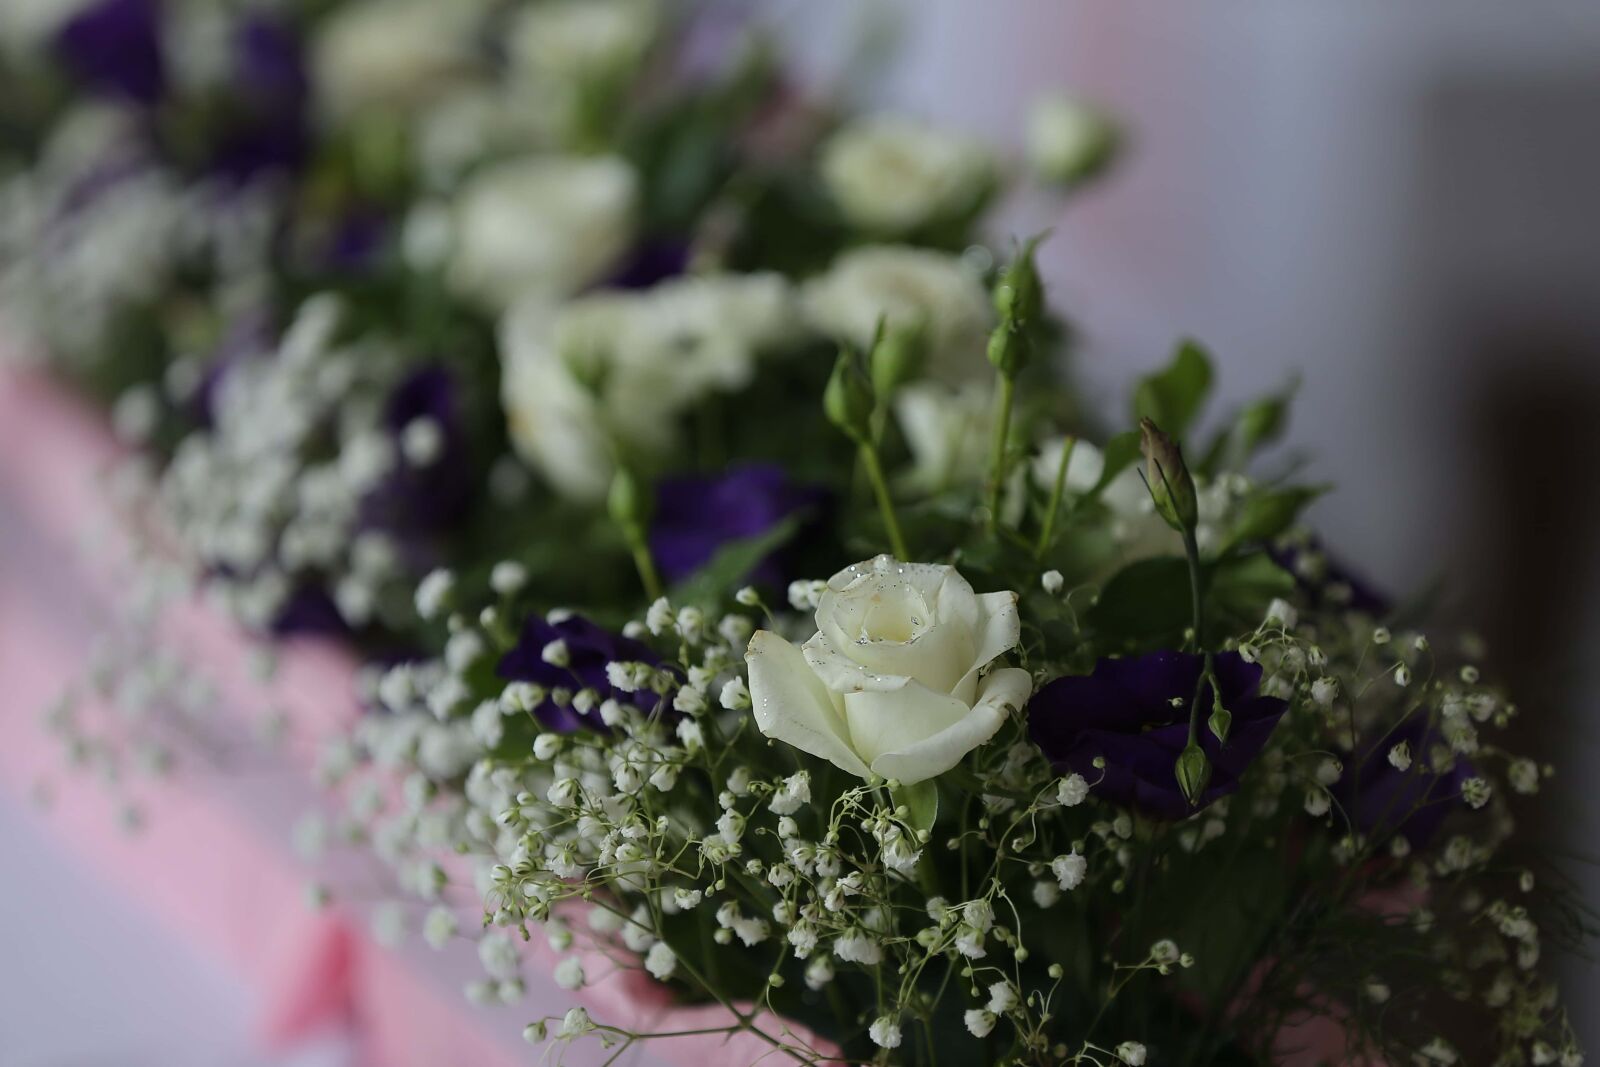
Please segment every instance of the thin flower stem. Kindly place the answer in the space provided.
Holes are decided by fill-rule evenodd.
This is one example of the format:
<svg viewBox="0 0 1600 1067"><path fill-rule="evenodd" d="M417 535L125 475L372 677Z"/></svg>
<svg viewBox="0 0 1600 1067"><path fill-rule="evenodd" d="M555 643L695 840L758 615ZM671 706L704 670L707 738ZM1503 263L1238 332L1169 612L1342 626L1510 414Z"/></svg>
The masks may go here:
<svg viewBox="0 0 1600 1067"><path fill-rule="evenodd" d="M1034 554L1036 559L1041 558L1049 547L1053 539L1056 522L1064 494L1065 483L1071 457L1075 448L1077 439L1069 436L1064 444L1061 458L1059 462L1048 507Z"/></svg>
<svg viewBox="0 0 1600 1067"><path fill-rule="evenodd" d="M1182 533L1189 572L1192 611L1193 643L1196 650L1203 651L1203 614L1199 551L1197 541L1193 531L1187 530ZM1202 707L1200 697L1209 679L1215 688L1213 661L1211 654L1205 651L1204 665L1192 699L1187 743L1194 746L1198 741Z"/></svg>
<svg viewBox="0 0 1600 1067"><path fill-rule="evenodd" d="M998 379L997 408L990 453L989 522L991 532L998 530L1001 496L1005 474L1006 446L1009 434L1014 397L1014 378L1001 372Z"/></svg>
<svg viewBox="0 0 1600 1067"><path fill-rule="evenodd" d="M652 601L664 595L664 590L651 552L642 531L637 529L628 529L627 538L636 568L647 595Z"/></svg>
<svg viewBox="0 0 1600 1067"><path fill-rule="evenodd" d="M900 526L876 450L870 442L863 441L859 447L863 464L877 500L893 553L898 560L910 560L903 533Z"/></svg>

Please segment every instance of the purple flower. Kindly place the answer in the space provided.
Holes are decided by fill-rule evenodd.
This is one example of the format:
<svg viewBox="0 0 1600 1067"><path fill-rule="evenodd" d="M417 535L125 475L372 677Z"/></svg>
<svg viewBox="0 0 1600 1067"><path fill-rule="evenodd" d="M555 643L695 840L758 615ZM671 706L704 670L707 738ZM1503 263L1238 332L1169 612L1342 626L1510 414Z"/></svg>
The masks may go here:
<svg viewBox="0 0 1600 1067"><path fill-rule="evenodd" d="M1187 744L1190 708L1203 668L1203 655L1162 651L1138 657L1100 659L1091 675L1059 677L1039 690L1028 704L1028 734L1057 770L1078 772L1091 783L1094 793L1159 818L1181 819L1237 789L1242 775L1261 750L1288 706L1284 700L1257 695L1261 667L1246 662L1236 653L1218 653L1213 660L1223 704L1233 715L1231 731L1225 746L1202 724L1199 741L1212 765L1211 781L1194 808L1184 799L1175 774L1176 760ZM1213 694L1209 682L1200 694L1202 715L1209 715ZM1093 765L1103 757L1104 769Z"/></svg>
<svg viewBox="0 0 1600 1067"><path fill-rule="evenodd" d="M686 269L689 257L689 245L683 240L656 239L643 241L633 249L632 253L607 280L605 287L619 289L647 289L662 281L682 274Z"/></svg>
<svg viewBox="0 0 1600 1067"><path fill-rule="evenodd" d="M231 120L211 159L211 168L216 174L242 182L268 171L297 170L304 162L309 149L307 110L309 88L300 41L289 28L257 12L243 17L233 30L233 89L239 111Z"/></svg>
<svg viewBox="0 0 1600 1067"><path fill-rule="evenodd" d="M385 424L401 443L401 463L386 481L363 505L367 520L404 536L448 527L460 519L471 503L473 483L468 467L467 445L461 419L458 383L450 371L441 365L429 364L414 370L394 388L387 400L384 416ZM405 456L404 443L410 426L412 432L437 434L435 451L424 463Z"/></svg>
<svg viewBox="0 0 1600 1067"><path fill-rule="evenodd" d="M120 95L142 104L155 104L166 88L165 66L161 45L160 11L157 0L100 0L75 13L57 32L54 49L66 68L92 88L110 95Z"/></svg>
<svg viewBox="0 0 1600 1067"><path fill-rule="evenodd" d="M373 208L356 206L347 208L326 233L313 242L311 257L315 266L330 273L355 275L367 273L373 269L387 250L390 237L388 220L381 212Z"/></svg>
<svg viewBox="0 0 1600 1067"><path fill-rule="evenodd" d="M776 464L746 464L715 475L689 475L664 479L658 483L656 509L648 539L657 563L667 580L678 581L709 561L719 548L729 542L762 534L790 516L807 510L818 511L827 503L827 492L817 487L795 484ZM763 560L747 578L769 584L781 584L785 577L779 552Z"/></svg>
<svg viewBox="0 0 1600 1067"><path fill-rule="evenodd" d="M606 667L610 662L642 662L659 666L659 659L648 646L605 629L578 615L569 615L554 623L536 614L527 620L515 646L502 657L497 667L498 676L509 681L528 681L548 689L563 687L575 692L586 687L595 690L602 700L613 699L651 711L657 698L652 692L630 693L611 686ZM533 712L545 727L560 732L572 732L585 726L598 727L599 715L579 713L569 705L561 707L548 699ZM568 662L563 668L544 661L544 649L557 639L565 643Z"/></svg>
<svg viewBox="0 0 1600 1067"><path fill-rule="evenodd" d="M1340 780L1334 792L1353 824L1364 834L1385 838L1398 833L1415 846L1425 846L1435 836L1448 813L1460 807L1461 784L1476 771L1467 759L1452 755L1449 768L1442 773L1433 772L1432 750L1447 745L1441 733L1430 724L1427 715L1416 713L1370 745ZM1412 762L1405 771L1389 762L1389 752L1398 744L1407 744Z"/></svg>
<svg viewBox="0 0 1600 1067"><path fill-rule="evenodd" d="M305 635L348 636L350 630L329 593L320 586L306 584L295 589L269 626L274 637L287 637Z"/></svg>

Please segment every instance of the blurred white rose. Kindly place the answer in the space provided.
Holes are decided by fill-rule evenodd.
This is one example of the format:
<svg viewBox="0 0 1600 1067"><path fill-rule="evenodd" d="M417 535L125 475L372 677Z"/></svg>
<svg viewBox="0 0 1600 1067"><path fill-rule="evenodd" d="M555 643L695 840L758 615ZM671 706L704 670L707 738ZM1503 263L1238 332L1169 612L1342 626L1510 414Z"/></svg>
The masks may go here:
<svg viewBox="0 0 1600 1067"><path fill-rule="evenodd" d="M500 162L475 173L462 185L456 202L455 249L449 269L450 281L458 291L498 311L523 298L549 300L565 297L600 278L625 255L633 236L633 222L638 200L638 178L630 165L617 157L577 157L540 155Z"/></svg>
<svg viewBox="0 0 1600 1067"><path fill-rule="evenodd" d="M881 316L890 326L921 327L927 350L924 373L937 380L955 383L990 374L985 347L994 314L979 275L959 257L920 248L887 245L858 248L840 255L825 273L807 283L802 294L804 315L816 331L863 348L870 344Z"/></svg>
<svg viewBox="0 0 1600 1067"><path fill-rule="evenodd" d="M1058 184L1070 184L1093 174L1108 162L1116 147L1117 129L1102 112L1090 105L1058 92L1039 98L1029 111L1026 129L1026 148L1029 165L1041 181Z"/></svg>
<svg viewBox="0 0 1600 1067"><path fill-rule="evenodd" d="M1139 475L1137 463L1130 463L1114 477L1102 492L1100 499L1114 515L1126 518L1135 518L1154 514L1153 502ZM1068 498L1088 491L1098 484L1104 470L1104 455L1098 447L1087 441L1079 439L1073 444L1065 482L1065 491ZM1056 437L1044 442L1032 463L1032 474L1035 485L1046 493L1052 489L1068 438Z"/></svg>
<svg viewBox="0 0 1600 1067"><path fill-rule="evenodd" d="M339 8L321 27L311 49L313 83L323 111L340 120L365 111L413 110L431 102L468 80L479 70L474 38L481 18L481 4L475 0L366 0Z"/></svg>
<svg viewBox="0 0 1600 1067"><path fill-rule="evenodd" d="M88 6L90 0L5 0L0 6L0 43L21 53L25 53L41 46L45 39L55 33L71 18Z"/></svg>
<svg viewBox="0 0 1600 1067"><path fill-rule="evenodd" d="M508 150L526 151L529 146L548 143L551 120L541 101L485 84L471 83L453 89L425 107L417 117L411 131L413 154L424 181L432 188L442 191L452 190L473 165L486 158L505 154Z"/></svg>
<svg viewBox="0 0 1600 1067"><path fill-rule="evenodd" d="M643 455L661 454L676 446L679 416L711 391L734 392L750 384L760 355L788 344L796 335L796 316L789 284L777 275L728 275L674 279L643 292L593 294L557 308L535 300L521 303L506 316L501 326L502 397L515 447L562 495L597 501L609 488L618 447Z"/></svg>
<svg viewBox="0 0 1600 1067"><path fill-rule="evenodd" d="M995 182L995 161L980 141L900 116L880 115L858 118L835 132L821 148L820 172L826 188L845 216L853 223L884 234L899 235L932 223L965 216L978 206Z"/></svg>
<svg viewBox="0 0 1600 1067"><path fill-rule="evenodd" d="M1100 493L1099 500L1112 515L1109 531L1116 544L1119 565L1154 556L1181 554L1183 549L1177 536L1155 510L1153 500L1139 473L1139 463L1134 461L1117 473ZM1227 516L1242 488L1231 477L1199 482L1196 492L1200 521L1196 534L1203 550L1212 549L1220 538ZM1100 481L1104 470L1104 455L1096 445L1078 439L1069 458L1064 494L1068 499L1091 490ZM1037 489L1049 494L1053 486L1067 438L1059 437L1044 442L1031 464L1031 477Z"/></svg>
<svg viewBox="0 0 1600 1067"><path fill-rule="evenodd" d="M658 9L654 0L554 0L528 6L521 14L510 33L511 58L518 71L538 81L549 79L574 82L613 78L634 69L643 60L658 31Z"/></svg>
<svg viewBox="0 0 1600 1067"><path fill-rule="evenodd" d="M901 388L894 397L894 412L913 459L911 481L920 491L936 492L952 486L978 484L986 474L994 403L991 389L974 381L956 389L933 382L918 382Z"/></svg>
<svg viewBox="0 0 1600 1067"><path fill-rule="evenodd" d="M906 563L882 556L846 568L831 578L816 610L817 633L800 649L771 631L757 631L746 654L753 711L759 730L865 779L874 775L911 785L934 777L954 767L966 753L989 740L1005 722L1006 708L1021 709L1032 691L1027 671L1002 666L980 677L981 670L1020 641L1020 624L1014 591L977 595L952 566Z"/></svg>

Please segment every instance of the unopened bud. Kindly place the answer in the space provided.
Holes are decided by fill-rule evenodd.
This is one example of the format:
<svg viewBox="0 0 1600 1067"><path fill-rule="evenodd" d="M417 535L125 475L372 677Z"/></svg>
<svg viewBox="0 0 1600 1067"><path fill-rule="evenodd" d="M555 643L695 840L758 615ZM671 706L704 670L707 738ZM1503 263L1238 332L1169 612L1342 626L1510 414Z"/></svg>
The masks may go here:
<svg viewBox="0 0 1600 1067"><path fill-rule="evenodd" d="M1016 328L1031 324L1040 313L1043 301L1042 288L1033 256L1042 237L1033 237L999 276L993 291L993 303L1002 325Z"/></svg>
<svg viewBox="0 0 1600 1067"><path fill-rule="evenodd" d="M924 325L920 321L912 325L887 325L880 331L869 357L872 385L878 396L886 396L901 385L913 379L919 372L924 361L926 350Z"/></svg>
<svg viewBox="0 0 1600 1067"><path fill-rule="evenodd" d="M1037 100L1029 113L1026 132L1027 159L1040 181L1066 186L1076 184L1102 171L1115 156L1119 138L1117 128L1104 113L1094 106L1061 94L1052 94Z"/></svg>
<svg viewBox="0 0 1600 1067"><path fill-rule="evenodd" d="M626 529L643 529L649 522L653 501L636 476L625 466L619 466L613 477L608 496L608 511L613 521Z"/></svg>
<svg viewBox="0 0 1600 1067"><path fill-rule="evenodd" d="M1027 364L1030 346L1026 335L1023 331L1009 327L1003 323L991 333L987 351L988 361L1006 378L1015 378Z"/></svg>
<svg viewBox="0 0 1600 1067"><path fill-rule="evenodd" d="M1198 506L1194 482L1188 471L1180 449L1174 441L1159 429L1151 419L1141 419L1141 449L1146 459L1146 481L1158 512L1169 525L1181 532L1193 532L1198 522Z"/></svg>
<svg viewBox="0 0 1600 1067"><path fill-rule="evenodd" d="M1208 786L1211 773L1211 765L1206 755L1197 744L1190 743L1179 756L1175 768L1177 781L1186 799L1192 807L1196 805Z"/></svg>
<svg viewBox="0 0 1600 1067"><path fill-rule="evenodd" d="M870 421L874 403L871 385L858 366L850 351L841 351L824 393L823 403L825 414L833 424L858 443L864 443L870 439Z"/></svg>
<svg viewBox="0 0 1600 1067"><path fill-rule="evenodd" d="M1212 713L1208 720L1208 727L1220 743L1226 744L1231 728L1233 714L1218 702L1214 706Z"/></svg>

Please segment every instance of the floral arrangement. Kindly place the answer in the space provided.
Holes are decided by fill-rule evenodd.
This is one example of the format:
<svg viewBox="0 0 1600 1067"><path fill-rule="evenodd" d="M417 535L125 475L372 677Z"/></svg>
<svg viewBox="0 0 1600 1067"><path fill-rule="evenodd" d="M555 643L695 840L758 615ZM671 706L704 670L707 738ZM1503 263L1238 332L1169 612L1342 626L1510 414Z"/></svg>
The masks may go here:
<svg viewBox="0 0 1600 1067"><path fill-rule="evenodd" d="M1194 342L1137 385L1127 418L1082 411L1061 373L1068 328L1050 312L1030 241L997 258L979 228L1016 171L986 145L905 117L866 114L797 92L760 34L728 13L631 0L251 4L65 0L4 15L8 121L21 132L0 193L0 307L52 368L108 403L118 432L139 448L121 487L150 537L147 602L197 585L264 640L317 632L360 651L368 714L321 762L345 814L305 824L308 843L336 834L383 857L408 896L378 918L438 945L472 937L486 970L471 998L520 999L521 941L540 936L562 954L555 981L576 990L593 958L728 1010L729 1024L791 1062L1138 1065L1278 1063L1290 1023L1315 1015L1339 1021L1347 1063L1582 1063L1541 950L1580 939L1589 922L1558 871L1514 835L1513 811L1551 772L1501 744L1518 709L1480 677L1470 636L1424 637L1415 615L1344 572L1300 521L1319 489L1263 472L1261 451L1284 433L1289 397L1273 394L1203 428L1212 362ZM1117 136L1100 113L1062 98L1044 102L1029 122L1031 171L1069 192L1109 163ZM575 1009L528 1024L530 1042L627 1047L665 1035ZM131 654L115 662L142 707L175 671ZM67 701L54 724L81 752L91 731ZM462 888L482 904L466 918L444 898Z"/></svg>

